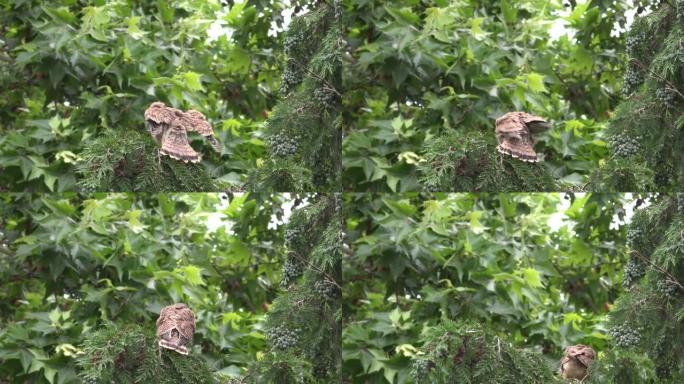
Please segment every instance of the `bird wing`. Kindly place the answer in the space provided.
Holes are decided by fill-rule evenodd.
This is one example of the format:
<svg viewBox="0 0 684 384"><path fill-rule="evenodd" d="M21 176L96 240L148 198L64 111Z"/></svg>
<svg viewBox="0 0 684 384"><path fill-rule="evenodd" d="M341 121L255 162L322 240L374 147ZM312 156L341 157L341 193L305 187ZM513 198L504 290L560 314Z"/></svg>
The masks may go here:
<svg viewBox="0 0 684 384"><path fill-rule="evenodd" d="M151 121L157 124L171 124L174 119L173 109L168 107L162 106L157 106L153 105L148 108L144 113L145 121Z"/></svg>
<svg viewBox="0 0 684 384"><path fill-rule="evenodd" d="M211 125L207 120L205 116L201 112L194 110L190 110L185 113L185 119L187 126L187 131L193 131L197 132L203 136L210 144L213 150L220 153L221 149L220 144L217 140L213 134L213 129Z"/></svg>
<svg viewBox="0 0 684 384"><path fill-rule="evenodd" d="M213 135L213 130L211 124L207 120L205 116L201 112L194 110L190 110L185 112L185 116L188 122L188 130L197 132L204 136Z"/></svg>
<svg viewBox="0 0 684 384"><path fill-rule="evenodd" d="M523 131L527 130L525 123L521 120L519 114L515 112L510 112L496 119L495 124L495 132L498 134L504 134Z"/></svg>
<svg viewBox="0 0 684 384"><path fill-rule="evenodd" d="M595 358L595 354L593 350L591 348L587 347L586 347L579 353L575 355L576 360L586 367L590 367L588 366L593 362Z"/></svg>
<svg viewBox="0 0 684 384"><path fill-rule="evenodd" d="M180 125L175 121L165 132L162 141L162 146L160 152L165 155L167 155L175 159L187 162L189 161L194 163L200 161L200 157L189 144L187 134L185 128Z"/></svg>
<svg viewBox="0 0 684 384"><path fill-rule="evenodd" d="M187 307L179 311L178 318L177 327L182 336L189 340L191 340L193 337L195 329L195 318L193 312Z"/></svg>
<svg viewBox="0 0 684 384"><path fill-rule="evenodd" d="M195 329L195 325L194 321L190 322L191 321L183 321L178 323L178 327L177 328L181 335L188 340L192 340L193 338L194 333Z"/></svg>
<svg viewBox="0 0 684 384"><path fill-rule="evenodd" d="M169 317L169 311L170 307L164 307L160 313L160 315L156 322L157 328L157 333L156 331L157 337L167 333L173 329L175 325L173 321Z"/></svg>
<svg viewBox="0 0 684 384"><path fill-rule="evenodd" d="M567 357L575 360L579 363L587 367L592 363L595 358L595 354L594 350L590 347L584 345L578 344L580 345L570 346L566 348L565 354Z"/></svg>
<svg viewBox="0 0 684 384"><path fill-rule="evenodd" d="M519 119L527 126L531 133L540 133L550 128L550 125L544 118L523 112L519 112Z"/></svg>

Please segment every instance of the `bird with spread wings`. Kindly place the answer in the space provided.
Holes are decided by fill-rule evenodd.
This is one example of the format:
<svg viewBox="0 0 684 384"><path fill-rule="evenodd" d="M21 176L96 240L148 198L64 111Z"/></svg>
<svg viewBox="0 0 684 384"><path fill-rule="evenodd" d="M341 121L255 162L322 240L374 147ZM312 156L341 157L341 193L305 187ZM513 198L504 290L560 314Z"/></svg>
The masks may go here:
<svg viewBox="0 0 684 384"><path fill-rule="evenodd" d="M190 145L188 139L187 132L192 131L197 132L203 136L211 145L212 149L220 153L220 145L213 134L213 129L203 114L195 110L190 110L186 112L167 106L161 102L153 102L144 114L146 125L148 130L160 147L160 153L180 161L196 163L200 161L201 157Z"/></svg>
<svg viewBox="0 0 684 384"><path fill-rule="evenodd" d="M495 131L498 142L497 150L501 153L506 154L525 162L536 162L540 159L533 148L532 134L540 133L549 128L550 124L541 117L532 115L524 112L510 112L496 119L495 126Z"/></svg>

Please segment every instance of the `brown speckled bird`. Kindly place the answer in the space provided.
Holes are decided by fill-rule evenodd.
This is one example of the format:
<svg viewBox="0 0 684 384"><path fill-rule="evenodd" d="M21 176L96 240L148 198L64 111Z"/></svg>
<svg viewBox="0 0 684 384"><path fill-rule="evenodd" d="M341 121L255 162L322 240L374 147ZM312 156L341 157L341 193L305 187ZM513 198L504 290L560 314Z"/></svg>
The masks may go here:
<svg viewBox="0 0 684 384"><path fill-rule="evenodd" d="M570 346L565 349L565 353L560 362L560 373L563 378L568 379L572 379L583 380L587 375L587 370L596 357L595 351L589 346L578 344L579 345Z"/></svg>
<svg viewBox="0 0 684 384"><path fill-rule="evenodd" d="M144 114L145 120L147 128L155 140L160 146L160 153L185 162L199 162L201 157L189 144L187 133L189 131L194 131L199 133L206 138L216 152L220 152L220 145L213 135L213 129L203 114L195 110L191 110L184 112L178 109L166 106L163 102L153 102Z"/></svg>
<svg viewBox="0 0 684 384"><path fill-rule="evenodd" d="M177 303L164 307L161 311L156 323L157 325L157 334L159 346L164 348L173 350L184 355L188 355L188 350L186 346L192 339L195 331L195 318L193 313L184 303Z"/></svg>
<svg viewBox="0 0 684 384"><path fill-rule="evenodd" d="M497 150L501 153L507 154L513 157L526 162L537 162L539 159L532 146L533 142L531 134L539 133L549 128L550 124L540 117L523 112L510 112L496 119L495 126L495 131L498 142Z"/></svg>

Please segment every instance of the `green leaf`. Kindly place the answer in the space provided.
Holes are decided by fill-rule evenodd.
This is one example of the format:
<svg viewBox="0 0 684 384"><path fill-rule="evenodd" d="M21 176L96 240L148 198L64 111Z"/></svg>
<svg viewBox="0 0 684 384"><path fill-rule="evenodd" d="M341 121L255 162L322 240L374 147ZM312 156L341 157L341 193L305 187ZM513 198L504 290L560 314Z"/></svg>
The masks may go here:
<svg viewBox="0 0 684 384"><path fill-rule="evenodd" d="M527 83L529 87L532 91L537 93L546 92L546 88L544 84L544 76L537 73L529 73L527 76Z"/></svg>
<svg viewBox="0 0 684 384"><path fill-rule="evenodd" d="M524 268L523 271L524 278L526 282L530 287L535 288L543 287L540 276L539 272L537 270L530 268Z"/></svg>
<svg viewBox="0 0 684 384"><path fill-rule="evenodd" d="M182 268L182 270L185 275L186 280L192 285L204 285L205 283L201 275L202 269L193 265L189 265Z"/></svg>
<svg viewBox="0 0 684 384"><path fill-rule="evenodd" d="M196 91L200 91L204 90L201 81L201 74L194 72L186 72L181 74L181 78L183 83L191 90Z"/></svg>

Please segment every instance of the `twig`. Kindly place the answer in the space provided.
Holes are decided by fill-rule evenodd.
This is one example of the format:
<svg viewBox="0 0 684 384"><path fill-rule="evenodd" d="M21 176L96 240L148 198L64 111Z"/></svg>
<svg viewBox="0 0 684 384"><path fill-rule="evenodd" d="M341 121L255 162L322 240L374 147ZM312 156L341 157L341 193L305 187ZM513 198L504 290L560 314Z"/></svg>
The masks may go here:
<svg viewBox="0 0 684 384"><path fill-rule="evenodd" d="M292 60L298 66L305 71L311 76L325 84L328 88L334 92L340 97L342 97L342 94L331 84L328 81L314 73L310 70L307 66L303 65L296 60L292 59L289 60Z"/></svg>
<svg viewBox="0 0 684 384"><path fill-rule="evenodd" d="M639 60L632 58L630 60L637 64L642 70L646 70L647 71L654 77L669 85L680 97L684 98L684 94L682 94L675 85L670 82L669 81L645 66Z"/></svg>
<svg viewBox="0 0 684 384"><path fill-rule="evenodd" d="M336 286L341 290L342 290L342 288L337 282L334 277L322 270L313 265L312 263L298 255L295 251L290 254L295 257L297 259L303 262L309 266L312 269L328 278L329 281Z"/></svg>
<svg viewBox="0 0 684 384"><path fill-rule="evenodd" d="M675 277L664 269L658 266L653 263L648 259L644 257L636 251L632 251L631 253L638 258L644 261L645 261L654 268L654 269L670 278L680 289L684 290L684 285L683 285L678 281L676 277Z"/></svg>

